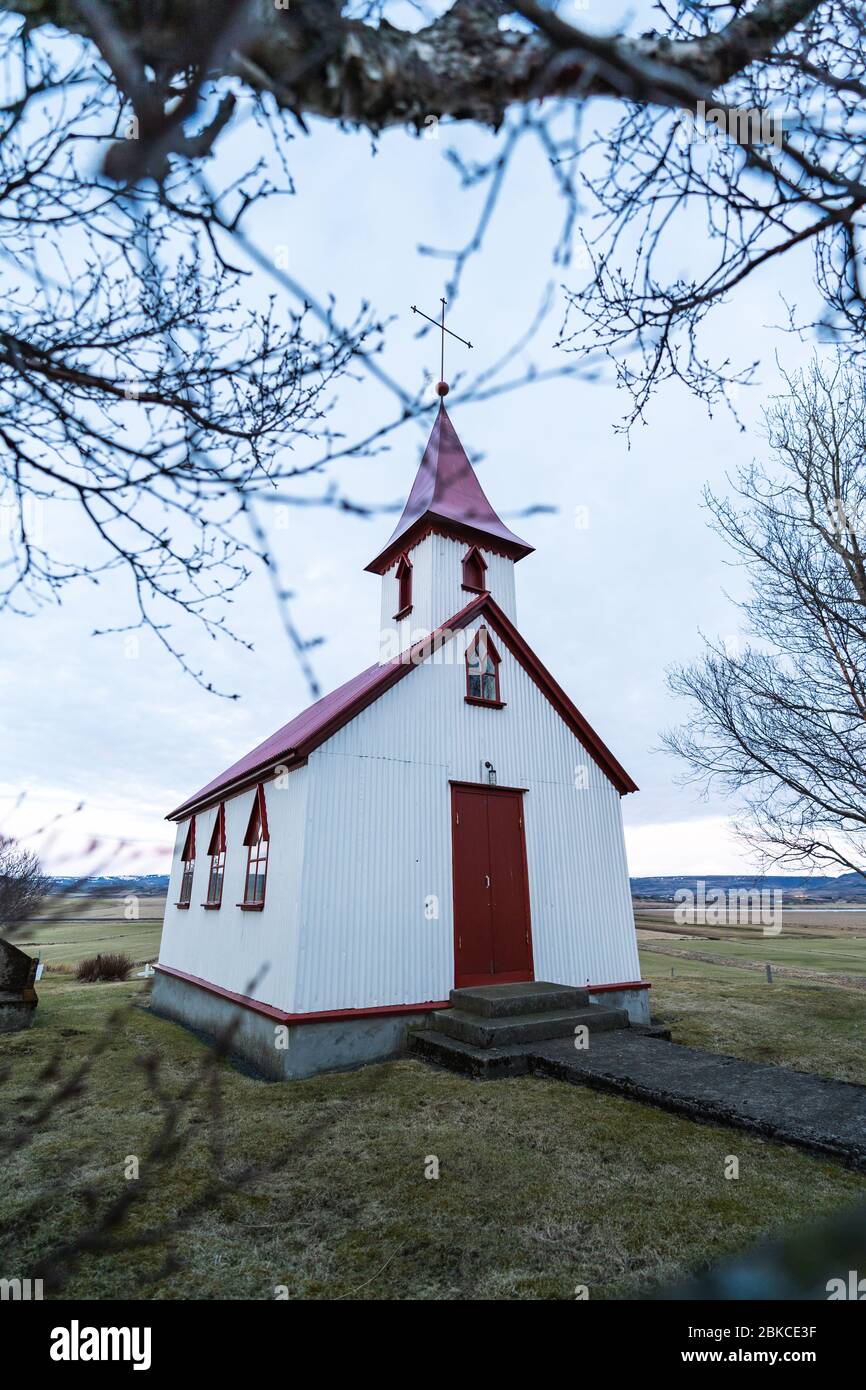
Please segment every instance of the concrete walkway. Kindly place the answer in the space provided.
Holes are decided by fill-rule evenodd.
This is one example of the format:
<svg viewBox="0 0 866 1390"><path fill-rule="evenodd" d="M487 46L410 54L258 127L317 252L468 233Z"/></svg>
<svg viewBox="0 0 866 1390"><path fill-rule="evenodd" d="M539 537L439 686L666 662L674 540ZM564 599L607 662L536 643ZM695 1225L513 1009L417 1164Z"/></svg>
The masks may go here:
<svg viewBox="0 0 866 1390"><path fill-rule="evenodd" d="M616 1093L692 1117L751 1130L771 1138L831 1156L866 1171L866 1087L699 1050L643 1036L639 1032L627 1029L591 1035L587 1050L576 1050L573 1039L565 1038L532 1044L528 1070L533 1073Z"/></svg>

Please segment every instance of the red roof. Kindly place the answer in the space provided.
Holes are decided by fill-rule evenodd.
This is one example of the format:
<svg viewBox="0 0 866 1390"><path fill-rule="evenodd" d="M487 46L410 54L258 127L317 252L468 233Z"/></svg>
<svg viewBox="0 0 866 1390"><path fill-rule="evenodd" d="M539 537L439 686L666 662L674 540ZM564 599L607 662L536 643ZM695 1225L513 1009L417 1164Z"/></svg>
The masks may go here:
<svg viewBox="0 0 866 1390"><path fill-rule="evenodd" d="M533 548L514 534L496 514L484 493L443 404L440 404L435 423L405 508L396 529L386 545L366 568L373 572L382 573L408 544L412 543L428 528L438 528L481 544L486 542L516 560L532 552Z"/></svg>
<svg viewBox="0 0 866 1390"><path fill-rule="evenodd" d="M448 640L482 613L616 788L622 795L638 788L489 594L480 595L431 635L391 661L372 666L309 707L171 812L168 819L179 819L254 784L259 778L271 775L278 765L296 765Z"/></svg>

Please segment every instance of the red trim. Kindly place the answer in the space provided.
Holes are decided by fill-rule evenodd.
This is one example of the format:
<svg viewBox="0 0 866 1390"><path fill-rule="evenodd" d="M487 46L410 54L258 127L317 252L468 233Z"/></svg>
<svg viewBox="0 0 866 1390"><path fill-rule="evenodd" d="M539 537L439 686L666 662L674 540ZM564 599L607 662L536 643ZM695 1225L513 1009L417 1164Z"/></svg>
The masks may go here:
<svg viewBox="0 0 866 1390"><path fill-rule="evenodd" d="M182 862L194 861L196 853L195 844L196 820L194 815L190 818L181 858Z"/></svg>
<svg viewBox="0 0 866 1390"><path fill-rule="evenodd" d="M244 995L231 991L176 968L159 963L155 967L159 972L181 979L202 989L272 1018L281 1022L299 1025L372 1016L398 1015L419 1012L430 1012L450 1007L450 1000L430 1001L413 1004L378 1006L364 1008L333 1010L304 1013L288 1013ZM629 989L650 989L651 983L644 981L620 984L588 985L582 987L590 993Z"/></svg>
<svg viewBox="0 0 866 1390"><path fill-rule="evenodd" d="M225 803L221 801L216 815L208 849L208 855L212 858L220 853L224 853L226 849L225 820Z"/></svg>
<svg viewBox="0 0 866 1390"><path fill-rule="evenodd" d="M534 548L524 543L512 545L502 538L494 538L488 532L444 518L436 517L433 522L431 513L417 521L365 567L365 571L383 575L395 564L402 552L412 550L431 534L437 534L449 539L455 539L476 545L489 553L516 561L533 552Z"/></svg>
<svg viewBox="0 0 866 1390"><path fill-rule="evenodd" d="M648 989L652 988L651 982L645 981L631 981L633 982L603 984L601 985L587 985L582 987L592 993L600 993L619 990L640 989Z"/></svg>
<svg viewBox="0 0 866 1390"><path fill-rule="evenodd" d="M410 604L393 615L393 621L398 621L402 619L412 612L412 605Z"/></svg>
<svg viewBox="0 0 866 1390"><path fill-rule="evenodd" d="M251 911L258 912L263 910L264 906L264 901L248 902L245 901L236 903L237 907L244 911Z"/></svg>
<svg viewBox="0 0 866 1390"><path fill-rule="evenodd" d="M331 1010L303 1013L287 1013L264 1003L234 992L178 969L159 963L155 966L157 971L183 980L218 996L229 1000L282 1023L299 1025L373 1016L399 1015L411 1013L432 1011L450 1007L450 1001L428 1001L423 1003L379 1006Z"/></svg>
<svg viewBox="0 0 866 1390"><path fill-rule="evenodd" d="M199 905L206 910L211 910L215 911L221 909L221 899L217 902L204 902Z"/></svg>
<svg viewBox="0 0 866 1390"><path fill-rule="evenodd" d="M432 535L438 535L448 539L456 539L455 532L459 529L456 523L430 524L404 548L407 554ZM500 558L515 559L515 556L508 554L505 548L505 542L495 542L484 532L473 533L474 542L484 551ZM365 567L365 571L384 574L397 563L402 552L400 548L394 551L392 546L392 557L388 564L380 571L371 564ZM525 553L533 553L535 547L527 547ZM467 532L463 539L469 539L468 528L463 529Z"/></svg>
<svg viewBox="0 0 866 1390"><path fill-rule="evenodd" d="M221 907L224 884L226 849L225 818L225 804L221 801L215 818L208 849L209 862L206 892L206 899L202 906L215 911ZM219 898L211 898L211 886L214 881L215 873L219 876Z"/></svg>
<svg viewBox="0 0 866 1390"><path fill-rule="evenodd" d="M398 587L398 611L394 616L395 621L407 615L412 609L413 566L408 556L404 550L398 561L395 576Z"/></svg>
<svg viewBox="0 0 866 1390"><path fill-rule="evenodd" d="M484 581L487 564L477 544L473 544L462 559L462 587L466 590L478 593L486 592L487 587Z"/></svg>
<svg viewBox="0 0 866 1390"><path fill-rule="evenodd" d="M479 616L484 615L560 716L621 795L638 790L637 785L585 719L535 654L490 594L484 594L472 601L439 628L383 667L381 677L321 724L295 747L289 747L266 758L258 768L251 768L232 781L220 785L199 800L193 798L172 812L168 818L175 819L213 805L231 789L234 795L246 789L293 757L297 765L393 686Z"/></svg>
<svg viewBox="0 0 866 1390"><path fill-rule="evenodd" d="M472 782L453 779L449 779L449 786L478 791L482 791L492 793L511 793L518 792L523 794L527 792L527 788Z"/></svg>
<svg viewBox="0 0 866 1390"><path fill-rule="evenodd" d="M466 683L466 702L500 709L505 705L501 700L499 666L500 668L501 658L490 637L487 628L482 624L478 629L475 638L467 646L465 657ZM492 662L495 688L495 697L487 698L484 694L484 682L490 673L486 670L487 658ZM480 670L480 658L477 663L479 669L474 671L470 669L470 658L479 657L482 644L482 633L485 661L485 670ZM471 682L473 678L480 681L481 694L477 696L471 695Z"/></svg>
<svg viewBox="0 0 866 1390"><path fill-rule="evenodd" d="M306 766L307 757L297 758L292 749L287 749L277 757L269 757L260 764L228 781L220 783L211 796L199 798L195 797L167 816L167 820L177 820L188 814L189 806L194 805L198 814L209 809L220 800L243 793L256 787L260 781L270 781L283 772L292 772Z"/></svg>
<svg viewBox="0 0 866 1390"><path fill-rule="evenodd" d="M269 857L269 836L266 804L263 784L258 783L243 843L248 849L248 853L244 885L245 896L243 902L236 905L245 909L260 910L264 907ZM250 898L250 876L255 864L255 871L253 876L256 887L261 876L261 895Z"/></svg>
<svg viewBox="0 0 866 1390"><path fill-rule="evenodd" d="M191 904L190 901L178 901L174 904L176 908L183 910L188 910Z"/></svg>
<svg viewBox="0 0 866 1390"><path fill-rule="evenodd" d="M180 891L180 899L175 905L182 908L188 907L191 901L196 851L195 843L196 819L194 815L190 818L181 857L182 869Z"/></svg>

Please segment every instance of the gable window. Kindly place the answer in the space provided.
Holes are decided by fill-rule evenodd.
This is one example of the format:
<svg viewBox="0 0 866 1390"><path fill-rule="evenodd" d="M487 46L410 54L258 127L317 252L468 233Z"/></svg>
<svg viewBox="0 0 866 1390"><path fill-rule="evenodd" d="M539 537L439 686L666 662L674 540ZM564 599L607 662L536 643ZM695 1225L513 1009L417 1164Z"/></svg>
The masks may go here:
<svg viewBox="0 0 866 1390"><path fill-rule="evenodd" d="M412 610L412 565L405 553L399 559L396 570L396 577L398 589L398 597L397 610L394 615L394 619L400 619Z"/></svg>
<svg viewBox="0 0 866 1390"><path fill-rule="evenodd" d="M194 870L195 854L195 817L191 817L188 827L181 858L183 868L180 889L180 895L176 907L188 909L190 905Z"/></svg>
<svg viewBox="0 0 866 1390"><path fill-rule="evenodd" d="M248 849L244 899L241 907L251 909L261 909L264 904L269 845L269 836L263 784L258 784L244 843Z"/></svg>
<svg viewBox="0 0 866 1390"><path fill-rule="evenodd" d="M465 556L462 562L462 587L466 590L479 593L486 591L486 573L487 565L481 553L476 546L472 546Z"/></svg>
<svg viewBox="0 0 866 1390"><path fill-rule="evenodd" d="M226 845L225 824L225 810L224 803L220 803L214 825L208 850L210 861L206 900L203 906L214 909L221 907L225 864Z"/></svg>
<svg viewBox="0 0 866 1390"><path fill-rule="evenodd" d="M505 705L500 696L499 667L501 660L485 627L481 627L467 650L466 657L467 687L466 699L468 703L482 704L501 709Z"/></svg>

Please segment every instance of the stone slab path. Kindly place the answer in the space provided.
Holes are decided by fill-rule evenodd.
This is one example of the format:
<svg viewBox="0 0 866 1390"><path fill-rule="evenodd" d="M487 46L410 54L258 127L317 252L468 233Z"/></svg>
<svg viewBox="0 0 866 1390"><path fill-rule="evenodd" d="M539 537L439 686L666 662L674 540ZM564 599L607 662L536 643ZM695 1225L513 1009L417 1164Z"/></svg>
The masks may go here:
<svg viewBox="0 0 866 1390"><path fill-rule="evenodd" d="M591 1036L589 1048L579 1051L570 1037L532 1044L528 1070L534 1074L606 1090L696 1118L751 1130L774 1139L834 1157L866 1171L866 1087L661 1041L626 1029Z"/></svg>

